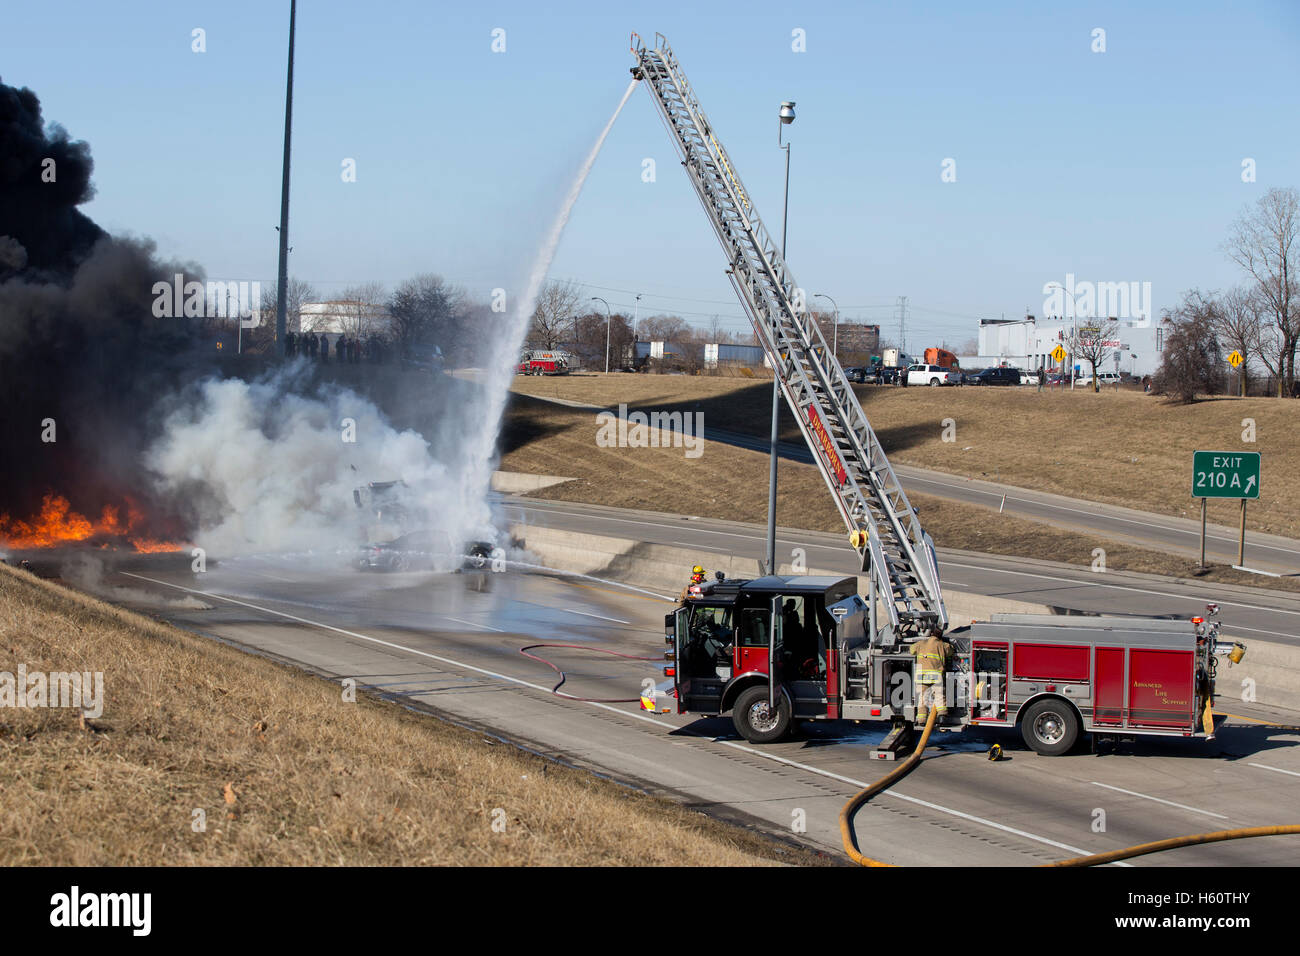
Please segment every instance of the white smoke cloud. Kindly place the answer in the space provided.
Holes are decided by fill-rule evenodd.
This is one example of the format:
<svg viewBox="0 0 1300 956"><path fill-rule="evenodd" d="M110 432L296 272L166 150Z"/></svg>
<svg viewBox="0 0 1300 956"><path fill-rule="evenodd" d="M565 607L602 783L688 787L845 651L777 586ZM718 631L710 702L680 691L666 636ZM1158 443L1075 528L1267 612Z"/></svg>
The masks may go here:
<svg viewBox="0 0 1300 956"><path fill-rule="evenodd" d="M162 492L189 505L198 517L194 543L215 557L273 552L348 552L366 539L366 515L354 504L353 489L370 481L403 480L421 512L418 526L445 532L458 544L473 540L496 541L481 478L482 464L448 455L437 461L425 439L415 431L396 431L375 404L347 389L326 386L317 398L295 393L294 367L265 381L209 380L199 385L197 401L188 402L166 418L163 434L148 451L146 461Z"/></svg>

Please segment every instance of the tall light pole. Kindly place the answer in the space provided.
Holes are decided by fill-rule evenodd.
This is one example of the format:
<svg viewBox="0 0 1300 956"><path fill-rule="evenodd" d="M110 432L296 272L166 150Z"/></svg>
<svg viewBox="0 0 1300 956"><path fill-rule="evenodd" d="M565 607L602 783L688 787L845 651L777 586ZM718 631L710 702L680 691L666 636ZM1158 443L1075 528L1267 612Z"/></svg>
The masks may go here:
<svg viewBox="0 0 1300 956"><path fill-rule="evenodd" d="M609 374L610 354L610 331L612 323L612 314L608 302L600 297L591 297L591 301L600 301L605 305L607 312L607 344L605 370L606 374Z"/></svg>
<svg viewBox="0 0 1300 956"><path fill-rule="evenodd" d="M833 340L833 344L832 353L838 363L837 339L838 329L838 306L834 299L827 294L814 294L814 298L819 297L824 297L831 301L835 311L834 315Z"/></svg>
<svg viewBox="0 0 1300 956"><path fill-rule="evenodd" d="M634 309L634 320L632 330L634 343L636 338L639 315L639 301L643 294L638 294L635 296Z"/></svg>
<svg viewBox="0 0 1300 956"><path fill-rule="evenodd" d="M777 569L776 556L776 503L778 460L777 456L779 411L781 399L779 373L776 363L781 360L778 353L773 364L773 385L770 442L769 494L767 520L767 574L775 574ZM786 254L790 157L790 144L783 143L783 129L795 120L794 101L784 101L779 110L778 145L786 153L785 172L785 196L783 210L782 245L782 259Z"/></svg>
<svg viewBox="0 0 1300 956"><path fill-rule="evenodd" d="M283 359L285 355L287 275L289 198L290 176L290 143L291 135L294 49L296 14L296 0L291 0L291 11L289 37L282 178L281 210L279 232L279 252L275 338L275 354L278 359Z"/></svg>

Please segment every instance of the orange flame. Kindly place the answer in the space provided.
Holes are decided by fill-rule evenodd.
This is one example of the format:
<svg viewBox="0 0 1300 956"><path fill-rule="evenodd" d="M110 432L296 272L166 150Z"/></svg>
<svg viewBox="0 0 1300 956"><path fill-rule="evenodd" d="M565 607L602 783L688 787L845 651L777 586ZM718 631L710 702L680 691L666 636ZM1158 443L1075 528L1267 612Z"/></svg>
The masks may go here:
<svg viewBox="0 0 1300 956"><path fill-rule="evenodd" d="M98 523L73 510L68 500L61 495L49 494L44 497L40 513L27 521L13 519L7 514L0 514L0 546L18 550L38 549L78 542L88 542L108 549L124 539L136 552L147 553L181 550L185 547L182 543L156 540L142 535L137 530L144 521L144 515L128 500L126 521L121 520L118 507L104 506Z"/></svg>

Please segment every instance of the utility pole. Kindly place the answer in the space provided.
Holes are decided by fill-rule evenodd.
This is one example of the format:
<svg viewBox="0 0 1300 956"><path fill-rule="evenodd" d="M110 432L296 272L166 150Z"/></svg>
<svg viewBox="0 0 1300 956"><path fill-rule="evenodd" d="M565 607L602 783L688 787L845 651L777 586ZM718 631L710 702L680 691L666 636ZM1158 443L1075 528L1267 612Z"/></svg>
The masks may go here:
<svg viewBox="0 0 1300 956"><path fill-rule="evenodd" d="M777 572L776 545L776 513L777 497L779 414L781 397L780 384L781 369L775 364L781 360L779 354L773 364L773 380L769 459L769 489L767 523L766 574L773 575ZM784 127L795 119L794 102L787 101L782 103L779 114L778 145L785 153L785 192L782 231L782 261L786 255L790 158L790 144L784 144L782 140Z"/></svg>
<svg viewBox="0 0 1300 956"><path fill-rule="evenodd" d="M275 354L278 359L283 359L285 355L286 321L288 232L290 176L290 149L292 113L293 72L296 11L296 0L291 0L291 10L286 89L285 123L282 176L282 189L279 234L279 255L275 339Z"/></svg>
<svg viewBox="0 0 1300 956"><path fill-rule="evenodd" d="M906 353L905 321L906 321L906 296L898 296L899 323L899 347L900 355Z"/></svg>

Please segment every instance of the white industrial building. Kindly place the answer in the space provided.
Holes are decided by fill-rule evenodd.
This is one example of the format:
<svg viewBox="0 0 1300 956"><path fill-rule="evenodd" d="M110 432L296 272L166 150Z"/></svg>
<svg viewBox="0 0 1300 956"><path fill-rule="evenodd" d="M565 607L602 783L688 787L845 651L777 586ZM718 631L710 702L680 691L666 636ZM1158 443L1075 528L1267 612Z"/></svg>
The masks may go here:
<svg viewBox="0 0 1300 956"><path fill-rule="evenodd" d="M293 315L289 316L289 331L322 333L328 336L347 335L354 338L364 338L376 334L386 334L390 329L392 320L385 305L357 300L334 300L330 301L303 303L298 316L298 327L294 328Z"/></svg>
<svg viewBox="0 0 1300 956"><path fill-rule="evenodd" d="M961 359L963 367L1007 365L1023 369L1053 368L1057 366L1050 353L1059 345L1069 348L1068 341L1072 329L1097 320L1036 319L1033 315L1021 319L980 319L979 336L979 355ZM1138 320L1119 320L1115 337L1105 343L1111 351L1101 371L1117 370L1140 377L1154 374L1160 365L1165 329L1160 321ZM1083 366L1082 371L1090 371L1086 363L1076 357L1065 362Z"/></svg>

